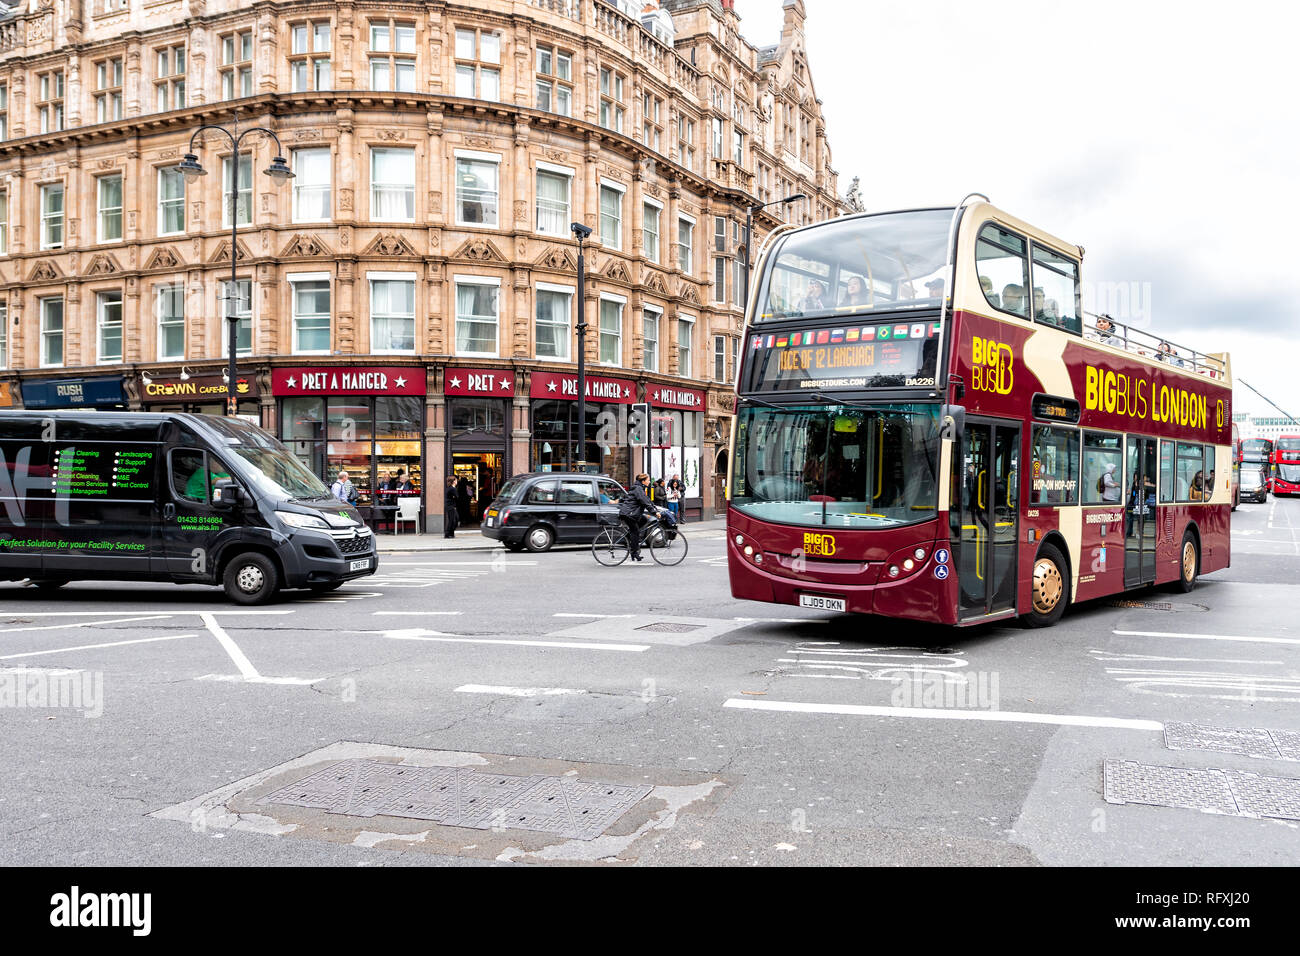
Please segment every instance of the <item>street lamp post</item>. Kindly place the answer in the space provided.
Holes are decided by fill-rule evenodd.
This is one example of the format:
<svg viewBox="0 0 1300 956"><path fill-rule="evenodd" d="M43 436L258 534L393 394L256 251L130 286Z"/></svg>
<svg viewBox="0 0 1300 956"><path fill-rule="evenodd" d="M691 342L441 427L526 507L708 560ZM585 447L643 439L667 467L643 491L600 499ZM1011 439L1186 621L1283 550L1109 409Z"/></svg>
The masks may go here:
<svg viewBox="0 0 1300 956"><path fill-rule="evenodd" d="M584 242L592 233L592 228L574 221L571 225L571 230L578 242L577 273L578 322L576 326L577 336L577 377L578 403L577 410L579 437L579 452L574 466L576 471L585 471L586 436L585 431L586 395L585 343L587 330L585 300L585 273Z"/></svg>
<svg viewBox="0 0 1300 956"><path fill-rule="evenodd" d="M768 203L749 205L746 211L745 246L744 264L745 268L744 275L745 279L742 300L742 308L747 308L750 284L753 213L769 206L781 204L789 204L807 197L802 193L797 193Z"/></svg>
<svg viewBox="0 0 1300 956"><path fill-rule="evenodd" d="M230 252L231 272L229 293L226 297L227 302L238 298L237 263L237 248L240 146L245 137L253 133L263 133L275 140L278 153L265 173L279 186L294 176L284 159L282 145L274 131L261 127L253 127L236 135L222 126L205 123L191 137L190 148L179 167L189 183L208 173L199 163L194 141L207 130L218 131L228 139L232 147L231 168L231 245ZM227 397L226 416L236 416L238 402L236 393L238 325L238 309L228 305L227 312L229 353L226 385ZM250 224L253 210L250 206Z"/></svg>

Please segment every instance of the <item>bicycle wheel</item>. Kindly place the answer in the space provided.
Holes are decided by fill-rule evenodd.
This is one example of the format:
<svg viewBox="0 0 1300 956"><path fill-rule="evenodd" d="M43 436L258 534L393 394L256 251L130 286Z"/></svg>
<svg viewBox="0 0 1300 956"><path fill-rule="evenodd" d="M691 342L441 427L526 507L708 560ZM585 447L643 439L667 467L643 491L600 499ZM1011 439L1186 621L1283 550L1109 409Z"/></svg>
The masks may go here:
<svg viewBox="0 0 1300 956"><path fill-rule="evenodd" d="M629 553L626 531L607 528L597 534L592 543L592 551L597 562L605 566L613 567L621 564L628 559Z"/></svg>
<svg viewBox="0 0 1300 956"><path fill-rule="evenodd" d="M652 529L647 536L647 540L652 558L656 563L666 566L674 566L681 563L686 558L688 547L686 539L679 528L671 536L666 529L661 527Z"/></svg>

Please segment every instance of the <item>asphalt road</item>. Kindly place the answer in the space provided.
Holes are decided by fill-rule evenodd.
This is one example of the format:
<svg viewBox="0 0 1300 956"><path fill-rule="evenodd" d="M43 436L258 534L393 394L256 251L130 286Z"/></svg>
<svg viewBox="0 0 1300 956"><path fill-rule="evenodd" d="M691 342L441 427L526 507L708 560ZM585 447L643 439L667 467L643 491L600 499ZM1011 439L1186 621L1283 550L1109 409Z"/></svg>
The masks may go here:
<svg viewBox="0 0 1300 956"><path fill-rule="evenodd" d="M385 555L380 575L325 596L293 595L283 603L242 613L212 589L110 584L71 585L52 598L15 585L0 585L0 679L24 686L74 680L86 691L72 706L0 706L0 839L12 864L350 865L535 863L576 860L650 864L1296 864L1298 820L1107 801L1103 764L1124 760L1191 778L1300 787L1296 760L1168 746L1165 729L1187 723L1225 730L1300 732L1300 500L1271 500L1235 513L1232 568L1206 577L1191 595L1152 590L1078 607L1050 631L1000 627L955 631L734 601L729 595L721 531L695 533L684 565L599 567L584 548L539 555L482 552ZM652 788L595 841L522 830L500 819L477 829L385 815L340 814L260 799L340 759L379 761Z"/></svg>

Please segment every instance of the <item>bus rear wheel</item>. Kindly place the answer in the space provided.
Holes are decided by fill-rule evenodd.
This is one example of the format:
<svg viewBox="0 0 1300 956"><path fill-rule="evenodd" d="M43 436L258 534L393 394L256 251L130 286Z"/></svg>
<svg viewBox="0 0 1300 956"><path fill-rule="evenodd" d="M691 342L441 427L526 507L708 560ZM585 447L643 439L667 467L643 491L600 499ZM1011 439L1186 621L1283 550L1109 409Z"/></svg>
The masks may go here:
<svg viewBox="0 0 1300 956"><path fill-rule="evenodd" d="M1190 592L1196 587L1199 575L1199 550L1195 537L1189 529L1184 535L1179 560L1180 575L1176 585L1177 589L1184 593Z"/></svg>
<svg viewBox="0 0 1300 956"><path fill-rule="evenodd" d="M1061 618L1069 601L1067 565L1061 552L1053 545L1047 544L1042 547L1034 563L1030 613L1024 616L1025 622L1032 627L1045 627L1053 625Z"/></svg>

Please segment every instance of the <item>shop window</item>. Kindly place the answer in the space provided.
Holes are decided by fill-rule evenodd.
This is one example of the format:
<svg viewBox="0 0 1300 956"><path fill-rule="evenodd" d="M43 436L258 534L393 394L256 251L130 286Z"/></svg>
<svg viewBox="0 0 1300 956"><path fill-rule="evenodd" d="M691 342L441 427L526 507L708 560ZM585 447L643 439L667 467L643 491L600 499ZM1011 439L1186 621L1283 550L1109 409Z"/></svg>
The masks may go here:
<svg viewBox="0 0 1300 956"><path fill-rule="evenodd" d="M253 95L252 70L253 36L251 29L223 35L221 39L222 49L220 73L223 99L228 100Z"/></svg>
<svg viewBox="0 0 1300 956"><path fill-rule="evenodd" d="M1069 505L1078 503L1079 437L1076 430L1049 427L1034 427L1031 460L1031 481L1030 504Z"/></svg>
<svg viewBox="0 0 1300 956"><path fill-rule="evenodd" d="M1082 488L1082 504L1119 504L1122 498L1123 468L1121 453L1122 449L1122 435L1085 431L1083 439Z"/></svg>
<svg viewBox="0 0 1300 956"><path fill-rule="evenodd" d="M538 358L547 358L567 361L569 357L570 321L574 291L571 287L553 286L538 283L536 295L536 354Z"/></svg>
<svg viewBox="0 0 1300 956"><path fill-rule="evenodd" d="M376 221L415 222L415 150L407 148L371 148L371 180L372 184L371 219Z"/></svg>
<svg viewBox="0 0 1300 956"><path fill-rule="evenodd" d="M236 207L237 224L241 226L251 224L252 220L253 187L252 180L252 156L240 155L236 186L238 197ZM232 197L232 182L231 177L233 166L230 156L222 159L222 225L228 229L231 225Z"/></svg>
<svg viewBox="0 0 1300 956"><path fill-rule="evenodd" d="M456 212L458 225L485 226L494 227L498 225L499 174L499 157L490 157L458 155L456 159Z"/></svg>
<svg viewBox="0 0 1300 956"><path fill-rule="evenodd" d="M98 339L98 361L102 363L109 362L121 362L123 353L122 292L118 290L96 293L96 304Z"/></svg>
<svg viewBox="0 0 1300 956"><path fill-rule="evenodd" d="M499 281L485 278L458 278L456 282L456 351L458 355L496 356L498 351L499 297Z"/></svg>
<svg viewBox="0 0 1300 956"><path fill-rule="evenodd" d="M502 401L498 399L455 398L450 404L451 425L453 437L465 436L504 436L505 426Z"/></svg>
<svg viewBox="0 0 1300 956"><path fill-rule="evenodd" d="M185 232L185 177L178 167L165 167L158 169L158 232L159 236L176 234Z"/></svg>
<svg viewBox="0 0 1300 956"><path fill-rule="evenodd" d="M40 357L42 367L62 366L64 361L64 301L62 297L40 298Z"/></svg>

